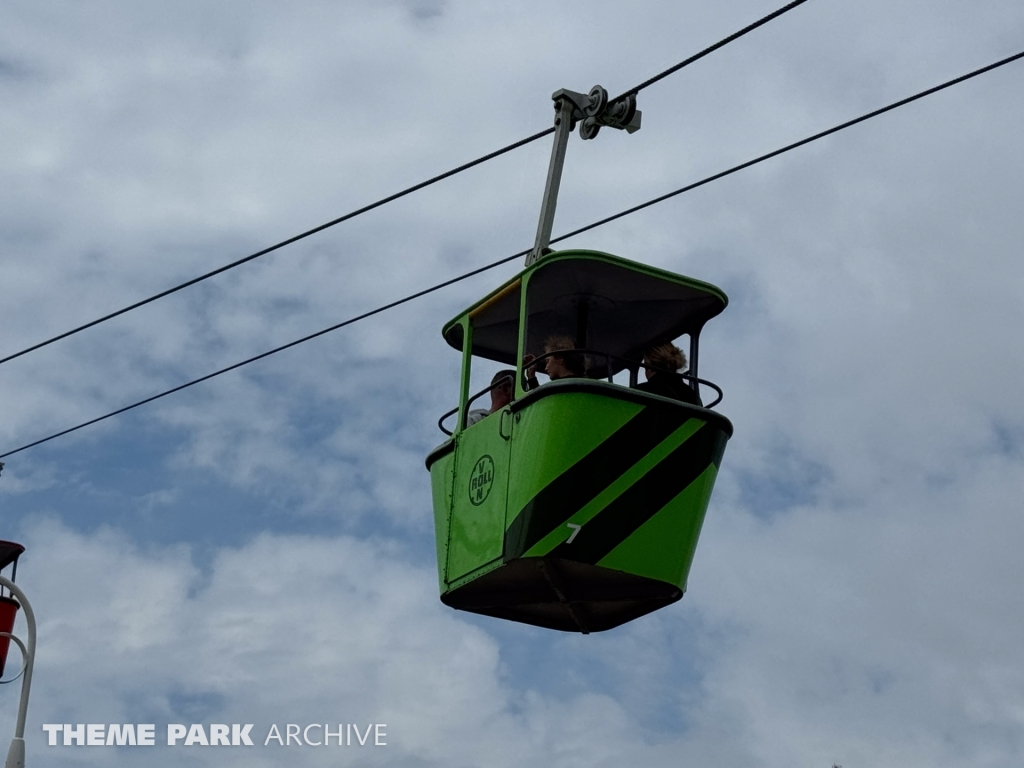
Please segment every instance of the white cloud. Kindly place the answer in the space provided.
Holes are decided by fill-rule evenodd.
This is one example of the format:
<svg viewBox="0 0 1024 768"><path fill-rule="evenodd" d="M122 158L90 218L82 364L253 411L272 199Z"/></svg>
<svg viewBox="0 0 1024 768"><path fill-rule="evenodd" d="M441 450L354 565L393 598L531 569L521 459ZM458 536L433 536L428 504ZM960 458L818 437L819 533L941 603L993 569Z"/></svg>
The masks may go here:
<svg viewBox="0 0 1024 768"><path fill-rule="evenodd" d="M1017 391L1024 376L1020 199L1020 62L572 240L723 284L733 303L705 332L701 372L726 389L722 410L736 425L684 602L606 637L578 639L465 621L439 607L429 566L428 484L421 457L440 437L433 423L454 401L459 362L438 335L441 324L514 271L509 265L51 445L6 459L0 522L32 538L23 585L39 597L46 638L32 711L92 719L245 712L272 720L289 707L315 718L328 710L394 718L404 742L379 760L404 765L858 765L1015 765L1024 751L1019 679L1018 528L1024 431ZM777 7L761 0L712 4L517 3L506 7L454 2L136 5L112 1L84 6L40 2L8 13L0 31L0 131L0 319L5 354L329 219L549 125L551 91L601 83L616 93ZM531 244L549 148L545 140L144 309L1 367L2 441L11 448L304 335ZM564 232L1014 52L1024 26L1020 3L904 0L847 5L813 1L642 93L643 131L571 142L555 231ZM235 493L194 531L197 497ZM44 509L59 519L22 529Z"/></svg>
<svg viewBox="0 0 1024 768"><path fill-rule="evenodd" d="M538 693L509 689L501 677L496 640L438 603L433 570L409 564L404 547L391 541L259 535L240 548L219 550L205 572L196 568L186 547L142 548L112 530L81 536L52 521L32 525L25 538L31 552L45 552L45 559L27 559L21 573L39 618L39 658L33 690L30 743L34 763L56 765L73 758L107 765L111 750L75 751L45 747L39 722L158 722L158 736L167 722L254 722L264 735L272 722L387 722L389 748L372 758L375 764L404 765L414 756L432 765L521 765L527 756L562 766L593 765L636 742L628 713L606 696L591 692L559 702ZM326 754L309 748L288 752L290 764L360 764L367 753L350 750ZM266 752L240 750L190 756L204 764L240 764L268 757ZM147 764L180 759L177 754L157 750L145 756Z"/></svg>

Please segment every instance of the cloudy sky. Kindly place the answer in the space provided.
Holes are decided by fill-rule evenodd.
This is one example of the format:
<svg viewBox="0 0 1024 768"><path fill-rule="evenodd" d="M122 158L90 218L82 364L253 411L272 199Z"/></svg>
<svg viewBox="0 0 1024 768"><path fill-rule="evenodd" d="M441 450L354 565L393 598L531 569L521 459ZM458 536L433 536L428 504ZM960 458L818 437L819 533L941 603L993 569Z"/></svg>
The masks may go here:
<svg viewBox="0 0 1024 768"><path fill-rule="evenodd" d="M29 765L365 765L460 768L474 766L1015 766L1024 763L1024 514L1024 372L1023 62L1019 62L569 241L720 284L732 303L704 334L701 372L726 390L720 409L735 425L683 601L600 636L568 635L456 613L438 602L426 453L442 439L434 423L456 398L458 358L440 339L441 324L520 269L510 264L151 405L7 459L0 486L0 537L28 545L18 574L39 615L39 651L28 726ZM0 357L297 233L551 125L553 90L626 89L783 5L780 0L477 3L453 0L313 2L38 2L0 8ZM548 138L118 319L0 366L0 454L531 246L550 148ZM1024 6L1015 0L814 0L641 93L642 131L571 140L554 233L565 232L1024 49ZM386 748L131 749L47 748L41 723L199 723L279 723L387 723ZM13 732L16 690L0 688L0 749Z"/></svg>

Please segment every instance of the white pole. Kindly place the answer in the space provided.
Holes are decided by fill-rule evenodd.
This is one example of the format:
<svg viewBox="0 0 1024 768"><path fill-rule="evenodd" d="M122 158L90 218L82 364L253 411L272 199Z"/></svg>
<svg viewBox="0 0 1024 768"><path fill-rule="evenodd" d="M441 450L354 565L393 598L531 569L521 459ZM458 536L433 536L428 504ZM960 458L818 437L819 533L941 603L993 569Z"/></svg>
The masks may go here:
<svg viewBox="0 0 1024 768"><path fill-rule="evenodd" d="M19 602L24 611L28 632L27 649L24 660L24 671L18 715L15 734L10 746L6 761L5 768L24 768L25 762L25 748L24 735L31 681L33 670L36 645L36 625L34 613L28 600L22 591L12 581L0 575L0 585L8 589Z"/></svg>

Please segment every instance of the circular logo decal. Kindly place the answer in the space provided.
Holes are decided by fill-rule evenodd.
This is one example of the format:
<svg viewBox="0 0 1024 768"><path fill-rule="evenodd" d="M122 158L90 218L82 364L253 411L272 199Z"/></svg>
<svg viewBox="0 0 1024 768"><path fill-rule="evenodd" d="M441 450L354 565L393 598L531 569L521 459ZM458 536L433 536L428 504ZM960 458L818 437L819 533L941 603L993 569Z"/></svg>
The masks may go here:
<svg viewBox="0 0 1024 768"><path fill-rule="evenodd" d="M490 455L483 455L475 464L470 475L469 490L469 498L472 504L477 506L483 503L489 494L494 480L494 463Z"/></svg>

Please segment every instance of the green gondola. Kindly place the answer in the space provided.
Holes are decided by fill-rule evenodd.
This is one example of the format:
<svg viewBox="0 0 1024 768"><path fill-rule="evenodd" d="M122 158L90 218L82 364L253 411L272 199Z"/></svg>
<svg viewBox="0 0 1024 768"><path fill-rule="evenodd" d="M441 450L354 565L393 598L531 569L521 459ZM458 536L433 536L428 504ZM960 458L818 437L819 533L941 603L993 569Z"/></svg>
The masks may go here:
<svg viewBox="0 0 1024 768"><path fill-rule="evenodd" d="M727 306L725 293L709 284L600 252L575 250L547 254L443 327L444 340L463 353L459 405L451 438L429 454L441 601L454 608L564 631L592 632L610 629L681 599L717 473L733 425L713 410L635 389L644 350L689 335L689 381L696 390L698 382L718 390L715 385L697 378L698 342L703 325ZM478 357L516 367L515 397L506 407L467 427L473 395L469 392L471 367ZM553 381L527 391L523 356L540 353L545 340L557 333L575 338L578 354L586 360L585 375ZM629 385L612 382L613 375L629 371Z"/></svg>

